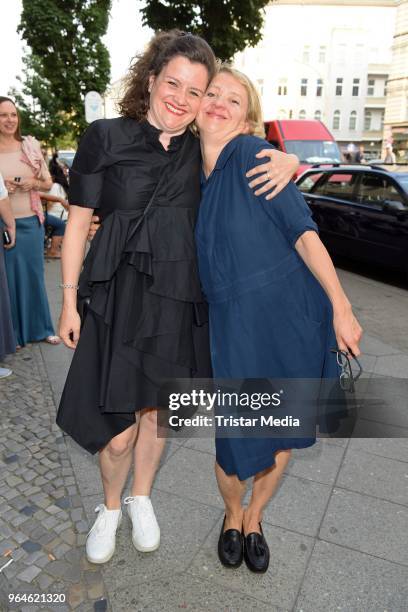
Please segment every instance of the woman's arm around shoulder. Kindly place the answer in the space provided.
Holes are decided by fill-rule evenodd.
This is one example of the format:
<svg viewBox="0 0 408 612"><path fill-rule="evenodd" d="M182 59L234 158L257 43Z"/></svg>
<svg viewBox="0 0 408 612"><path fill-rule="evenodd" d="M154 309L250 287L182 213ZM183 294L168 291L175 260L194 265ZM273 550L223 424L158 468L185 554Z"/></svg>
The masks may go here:
<svg viewBox="0 0 408 612"><path fill-rule="evenodd" d="M248 183L251 189L258 188L253 193L257 196L265 194L265 199L270 200L279 194L293 178L299 166L299 160L296 155L284 153L278 150L264 139L257 136L246 135L244 140L254 148L253 155L248 161L246 176L248 178L256 177Z"/></svg>

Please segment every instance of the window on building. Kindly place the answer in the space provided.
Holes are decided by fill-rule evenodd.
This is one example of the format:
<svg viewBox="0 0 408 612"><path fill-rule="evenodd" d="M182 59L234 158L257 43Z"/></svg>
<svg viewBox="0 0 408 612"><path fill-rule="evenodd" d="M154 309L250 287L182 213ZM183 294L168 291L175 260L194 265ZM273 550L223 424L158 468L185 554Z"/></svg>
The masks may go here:
<svg viewBox="0 0 408 612"><path fill-rule="evenodd" d="M293 117L293 111L291 108L289 111L289 119L292 119Z"/></svg>
<svg viewBox="0 0 408 612"><path fill-rule="evenodd" d="M368 79L367 96L374 96L375 80L376 79Z"/></svg>
<svg viewBox="0 0 408 612"><path fill-rule="evenodd" d="M300 120L304 120L306 117L306 111L303 109L299 111L299 118Z"/></svg>
<svg viewBox="0 0 408 612"><path fill-rule="evenodd" d="M352 111L350 114L349 121L349 129L352 130L356 130L357 114L357 112L356 111Z"/></svg>
<svg viewBox="0 0 408 612"><path fill-rule="evenodd" d="M335 94L336 96L340 96L342 95L343 85L343 78L337 78L336 81L336 85Z"/></svg>
<svg viewBox="0 0 408 612"><path fill-rule="evenodd" d="M287 79L285 78L283 78L279 80L278 87L278 95L287 95Z"/></svg>
<svg viewBox="0 0 408 612"><path fill-rule="evenodd" d="M383 129L385 116L385 110L382 110L381 115L381 130Z"/></svg>
<svg viewBox="0 0 408 612"><path fill-rule="evenodd" d="M305 45L303 49L302 59L303 63L309 63L310 59L310 47L309 45Z"/></svg>
<svg viewBox="0 0 408 612"><path fill-rule="evenodd" d="M259 92L262 97L264 90L264 81L263 79L259 79L257 80L258 88Z"/></svg>
<svg viewBox="0 0 408 612"><path fill-rule="evenodd" d="M314 118L315 120L319 120L320 122L322 114L320 110L316 110L314 114Z"/></svg>
<svg viewBox="0 0 408 612"><path fill-rule="evenodd" d="M333 123L332 125L333 129L337 130L340 129L340 110L335 110L333 116Z"/></svg>
<svg viewBox="0 0 408 612"><path fill-rule="evenodd" d="M387 94L387 87L388 81L386 80L384 81L384 85L383 96L385 97Z"/></svg>
<svg viewBox="0 0 408 612"><path fill-rule="evenodd" d="M286 109L280 109L278 112L278 119L282 120L287 118L287 113Z"/></svg>
<svg viewBox="0 0 408 612"><path fill-rule="evenodd" d="M320 97L321 95L322 97L323 87L323 80L321 79L317 79L316 92L316 96Z"/></svg>
<svg viewBox="0 0 408 612"><path fill-rule="evenodd" d="M360 80L359 78L355 78L353 79L352 96L354 96L355 97L359 95L359 88Z"/></svg>
<svg viewBox="0 0 408 612"><path fill-rule="evenodd" d="M319 49L319 54L318 59L319 63L324 63L326 60L326 47L324 46L320 46Z"/></svg>
<svg viewBox="0 0 408 612"><path fill-rule="evenodd" d="M302 81L301 82L300 95L303 96L307 96L307 87L308 79L304 78L300 80Z"/></svg>
<svg viewBox="0 0 408 612"><path fill-rule="evenodd" d="M371 129L371 125L372 115L371 111L367 110L366 109L364 116L364 129L365 131L369 131Z"/></svg>

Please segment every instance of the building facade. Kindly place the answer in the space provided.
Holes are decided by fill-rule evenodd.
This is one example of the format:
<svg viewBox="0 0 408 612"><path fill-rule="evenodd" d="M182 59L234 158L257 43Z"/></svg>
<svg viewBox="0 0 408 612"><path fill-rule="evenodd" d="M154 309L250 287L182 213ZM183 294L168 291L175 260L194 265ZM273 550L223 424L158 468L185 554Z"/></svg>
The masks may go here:
<svg viewBox="0 0 408 612"><path fill-rule="evenodd" d="M398 5L395 30L392 49L392 64L387 86L387 100L384 124L383 144L391 143L396 154L397 161L408 163L408 0L401 0Z"/></svg>
<svg viewBox="0 0 408 612"><path fill-rule="evenodd" d="M343 150L357 148L361 143L372 157L379 157L381 149L386 102L386 85L390 71L394 30L397 8L397 0L371 1L341 1L277 0L266 8L263 40L257 47L247 49L235 57L235 66L247 73L258 85L261 95L265 120L279 118L306 119L321 119L331 131Z"/></svg>

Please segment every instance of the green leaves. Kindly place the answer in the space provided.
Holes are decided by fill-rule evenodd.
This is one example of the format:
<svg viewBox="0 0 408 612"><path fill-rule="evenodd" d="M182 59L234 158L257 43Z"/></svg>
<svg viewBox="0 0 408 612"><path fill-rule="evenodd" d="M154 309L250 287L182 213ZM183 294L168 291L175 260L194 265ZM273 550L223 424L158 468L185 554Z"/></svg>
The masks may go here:
<svg viewBox="0 0 408 612"><path fill-rule="evenodd" d="M107 30L111 0L23 0L23 8L19 30L31 51L26 53L23 86L17 100L22 111L24 132L30 132L55 147L58 140L71 136L78 138L86 127L84 107L84 97L87 91L94 90L104 94L110 79L110 63L108 51L101 41Z"/></svg>
<svg viewBox="0 0 408 612"><path fill-rule="evenodd" d="M212 47L216 55L223 60L230 60L238 52L249 46L255 46L261 39L264 14L263 8L268 4L269 0L204 0L200 2L195 2L191 0L147 0L145 6L141 11L143 15L143 23L155 30L162 30L177 28L202 36Z"/></svg>

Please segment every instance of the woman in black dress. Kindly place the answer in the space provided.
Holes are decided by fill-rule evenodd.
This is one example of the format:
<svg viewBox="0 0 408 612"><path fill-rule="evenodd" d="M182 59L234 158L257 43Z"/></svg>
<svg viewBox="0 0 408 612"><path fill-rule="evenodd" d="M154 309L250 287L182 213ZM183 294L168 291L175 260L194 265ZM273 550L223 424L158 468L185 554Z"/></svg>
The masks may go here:
<svg viewBox="0 0 408 612"><path fill-rule="evenodd" d="M87 450L99 454L105 501L97 508L99 515L87 539L87 557L92 562L103 563L110 559L115 550L115 533L121 518L121 494L134 457L135 465L132 493L125 501L133 525L132 540L139 551L154 551L160 543L160 532L149 497L165 440L157 437L157 415L158 397L163 381L175 378L208 377L211 373L208 345L207 318L198 276L194 238L194 229L200 196L200 144L187 127L194 120L207 85L215 70L215 57L206 42L198 37L174 31L156 35L145 52L132 67L126 93L121 103L122 118L94 122L83 136L70 175L70 214L64 241L62 260L64 298L59 331L66 345L76 349L63 393L57 419L58 425ZM93 241L80 276L89 224L95 208L103 223ZM283 158L277 173L281 184L289 181L297 164L296 160ZM76 307L77 295L90 302L79 340L80 320ZM276 167L276 161L258 167L258 182L267 181L265 173ZM284 155L274 151L275 157Z"/></svg>

